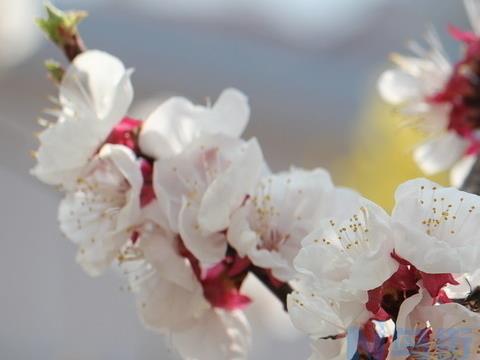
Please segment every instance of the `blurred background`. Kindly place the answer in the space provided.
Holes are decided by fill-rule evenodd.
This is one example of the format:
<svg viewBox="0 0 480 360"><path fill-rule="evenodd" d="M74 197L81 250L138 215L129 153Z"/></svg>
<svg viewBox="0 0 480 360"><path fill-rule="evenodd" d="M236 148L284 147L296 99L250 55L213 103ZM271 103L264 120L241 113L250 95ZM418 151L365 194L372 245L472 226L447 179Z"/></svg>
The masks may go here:
<svg viewBox="0 0 480 360"><path fill-rule="evenodd" d="M420 39L428 23L435 24L454 60L457 49L444 30L449 22L467 28L467 21L461 0L281 0L114 0L54 1L61 8L87 9L91 16L79 27L88 46L105 50L121 58L127 66L136 68L133 78L136 98L131 114L141 117L170 94L181 94L203 104L208 96L214 100L224 87L234 86L249 94L253 114L246 135L258 137L272 170L285 170L292 164L309 168L323 166L331 171L337 184L352 186L387 208L391 207L394 188L402 181L420 174L411 161L410 150L421 136L399 126L399 114L381 104L376 93L376 79L388 65L388 55L393 51L404 51L407 39ZM34 162L29 153L38 146L33 135L39 128L36 120L49 105L47 97L56 94L56 89L48 80L42 65L46 58L62 59L61 53L45 40L33 25L33 18L41 13L41 2L34 0L0 0L0 194L0 220L2 239L0 255L0 360L176 359L166 340L142 327L135 313L131 294L121 290L123 284L114 273L94 280L86 276L74 261L74 246L60 236L55 214L61 196L29 176L28 171ZM259 293L254 306L249 311L254 333L252 359L305 359L309 353L308 342L293 329L275 301L265 291ZM259 286L251 281L247 286L251 290Z"/></svg>

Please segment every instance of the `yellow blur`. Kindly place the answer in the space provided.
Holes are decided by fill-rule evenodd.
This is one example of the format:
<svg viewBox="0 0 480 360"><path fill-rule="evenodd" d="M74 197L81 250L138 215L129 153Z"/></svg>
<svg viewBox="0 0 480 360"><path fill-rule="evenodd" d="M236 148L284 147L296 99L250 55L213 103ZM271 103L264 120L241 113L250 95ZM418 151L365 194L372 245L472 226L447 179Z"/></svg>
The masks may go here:
<svg viewBox="0 0 480 360"><path fill-rule="evenodd" d="M416 144L422 142L422 133L401 124L406 119L392 107L387 105L377 99L373 105L352 135L353 144L349 156L336 164L334 172L338 184L354 188L373 201L382 206L387 210L391 210L394 203L394 191L399 184L407 180L418 177L426 177L415 164L412 157L412 151ZM446 172L429 178L443 185L448 185L448 177Z"/></svg>

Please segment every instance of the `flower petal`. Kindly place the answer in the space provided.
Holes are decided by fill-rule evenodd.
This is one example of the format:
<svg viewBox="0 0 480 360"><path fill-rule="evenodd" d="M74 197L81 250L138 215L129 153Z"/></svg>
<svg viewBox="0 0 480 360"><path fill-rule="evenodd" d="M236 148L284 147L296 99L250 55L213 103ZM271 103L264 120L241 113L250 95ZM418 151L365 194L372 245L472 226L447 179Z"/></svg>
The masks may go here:
<svg viewBox="0 0 480 360"><path fill-rule="evenodd" d="M117 58L105 52L97 50L88 50L75 58L72 64L67 70L62 80L60 87L60 100L63 106L76 113L85 113L99 120L108 122L111 127L119 122L126 112L133 98L133 89L129 79L131 72L130 70L126 70L122 62Z"/></svg>
<svg viewBox="0 0 480 360"><path fill-rule="evenodd" d="M76 260L79 265L81 265L85 272L92 277L101 275L105 270L110 267L119 254L122 247L128 240L128 235L124 232L120 232L118 233L105 233L102 238L100 238L93 236L90 241L86 240L79 244L79 250L77 251Z"/></svg>
<svg viewBox="0 0 480 360"><path fill-rule="evenodd" d="M211 265L218 263L224 258L227 248L227 243L225 235L221 233L215 232L212 233L201 229L198 220L198 210L193 207L185 198L179 215L179 232L185 245L202 264Z"/></svg>
<svg viewBox="0 0 480 360"><path fill-rule="evenodd" d="M251 343L250 334L250 327L245 317L242 312L236 311L229 312L216 309L210 309L202 318L198 320L197 325L186 331L182 332L176 332L172 334L172 341L175 347L184 359L197 360L243 360L247 358L247 353Z"/></svg>
<svg viewBox="0 0 480 360"><path fill-rule="evenodd" d="M311 345L312 353L308 360L344 360L347 355L347 341L344 337L339 339L321 339L313 340Z"/></svg>
<svg viewBox="0 0 480 360"><path fill-rule="evenodd" d="M398 263L390 256L394 248L393 232L388 215L381 208L358 195L356 204L350 208L345 218L327 218L320 223L317 229L307 236L302 242L303 246L294 262L295 268L301 273L313 278L317 287L322 289L324 294L340 300L347 300L352 296L360 296L365 298L367 291L378 287L398 269Z"/></svg>
<svg viewBox="0 0 480 360"><path fill-rule="evenodd" d="M429 140L415 149L414 154L414 158L417 164L425 174L430 175L449 169L463 156L468 145L467 141L462 138L452 131L448 131L439 136Z"/></svg>
<svg viewBox="0 0 480 360"><path fill-rule="evenodd" d="M213 111L218 114L218 118L212 117L206 117L203 125L207 132L212 133L218 133L233 137L238 137L242 135L248 123L250 115L250 110L247 96L235 88L228 88L222 92L213 107Z"/></svg>
<svg viewBox="0 0 480 360"><path fill-rule="evenodd" d="M480 2L476 0L464 0L464 4L470 21L470 23L476 34L476 35L480 35Z"/></svg>
<svg viewBox="0 0 480 360"><path fill-rule="evenodd" d="M295 291L287 296L287 302L288 312L295 327L301 331L315 338L329 337L346 334L367 320L370 315L362 302L356 301L347 302L337 301L324 297L314 288L307 287L299 291Z"/></svg>
<svg viewBox="0 0 480 360"><path fill-rule="evenodd" d="M225 89L213 107L206 107L194 104L182 97L173 97L166 101L149 116L143 127L139 138L140 146L145 154L157 159L171 156L180 152L196 138L204 134L221 134L233 137L240 136L247 124L250 112L247 97L236 89Z"/></svg>
<svg viewBox="0 0 480 360"><path fill-rule="evenodd" d="M378 83L378 88L381 96L387 101L394 105L401 104L411 99L417 98L421 96L421 88L418 79L402 70L396 69L394 70L386 70L381 76Z"/></svg>
<svg viewBox="0 0 480 360"><path fill-rule="evenodd" d="M259 145L256 139L252 139L246 144L244 149L241 150L242 154L230 165L226 171L215 179L210 185L204 195L199 208L199 222L202 227L212 232L224 230L228 227L230 216L234 209L239 206L246 197L253 192L260 176L263 165L263 155Z"/></svg>
<svg viewBox="0 0 480 360"><path fill-rule="evenodd" d="M140 215L140 209L139 196L143 182L143 179L139 163L138 163L134 154L130 149L122 145L113 145L107 144L100 150L99 157L103 159L111 160L115 167L123 176L130 186L125 203L125 206L118 212L117 227L118 230L125 229L135 223Z"/></svg>
<svg viewBox="0 0 480 360"><path fill-rule="evenodd" d="M54 185L72 186L80 172L105 140L112 129L123 117L133 98L133 92L130 80L130 73L118 59L106 53L95 50L89 50L76 57L74 61L67 71L60 87L60 101L62 105L62 111L57 122L46 129L39 135L40 145L37 155L37 164L32 170L32 174L38 177L41 181Z"/></svg>
<svg viewBox="0 0 480 360"><path fill-rule="evenodd" d="M60 204L58 216L62 232L71 240L79 245L77 260L91 275L97 275L104 269L110 265L112 261L119 253L121 247L128 239L127 229L138 221L141 215L139 195L143 180L138 162L130 149L121 145L105 145L100 152L91 162L85 175L79 179L72 191L68 191L65 197Z"/></svg>
<svg viewBox="0 0 480 360"><path fill-rule="evenodd" d="M395 250L398 255L413 264L418 270L428 273L435 274L471 272L477 269L480 262L480 248L478 244L478 225L480 221L480 197L475 195L460 191L452 187L444 188L437 184L426 179L414 179L400 185L395 194L396 203L392 213L392 218L395 230Z"/></svg>
<svg viewBox="0 0 480 360"><path fill-rule="evenodd" d="M143 281L137 296L137 308L140 316L144 324L148 327L158 331L182 331L194 326L197 320L204 311L208 311L209 305L203 296L202 288L198 282L195 288L189 289L170 281L163 276L161 272L157 272Z"/></svg>

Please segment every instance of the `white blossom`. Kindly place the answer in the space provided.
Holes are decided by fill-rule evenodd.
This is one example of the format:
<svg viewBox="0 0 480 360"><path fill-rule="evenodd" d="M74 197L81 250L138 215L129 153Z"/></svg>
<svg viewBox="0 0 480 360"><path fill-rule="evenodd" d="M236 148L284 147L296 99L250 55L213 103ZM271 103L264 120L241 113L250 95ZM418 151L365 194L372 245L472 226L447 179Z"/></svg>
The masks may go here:
<svg viewBox="0 0 480 360"><path fill-rule="evenodd" d="M300 282L296 283L297 290L288 296L288 311L294 325L301 331L309 335L312 340L312 351L311 360L351 358L356 348L360 329L372 315L367 309L368 291L381 286L397 269L398 265L391 256L394 247L393 232L388 215L379 207L355 193L338 188L328 203L327 211L331 216L320 221L315 229L302 242L302 247L294 261ZM350 345L347 350L347 338Z"/></svg>
<svg viewBox="0 0 480 360"><path fill-rule="evenodd" d="M179 252L179 240L170 232L151 222L147 221L131 230L135 233L135 242L127 245L123 248L119 260L123 271L128 275L129 285L135 294L139 315L146 326L157 331L167 333L189 329L196 324L196 322L210 306L204 297L202 288L188 260Z"/></svg>
<svg viewBox="0 0 480 360"><path fill-rule="evenodd" d="M228 231L228 240L241 256L247 256L255 265L272 270L272 274L278 279L286 281L291 280L295 274L292 262L300 249L302 239L312 231L320 209L329 203L329 195L334 189L329 175L324 169L317 169L310 171L292 168L291 171L265 177L258 184L254 194L233 214Z"/></svg>
<svg viewBox="0 0 480 360"><path fill-rule="evenodd" d="M4 70L8 69L17 65L22 61L30 57L39 46L41 38L38 29L31 20L37 13L40 3L34 0L18 0L14 1L4 0L0 0L0 42L3 48L9 50L0 52L0 74L3 74Z"/></svg>
<svg viewBox="0 0 480 360"><path fill-rule="evenodd" d="M400 106L403 112L412 119L412 123L422 131L428 138L425 142L419 145L414 152L414 159L423 172L429 175L452 168L463 156L468 145L468 141L449 128L449 121L451 106L447 104L432 103L429 99L444 89L452 73L452 66L447 57L442 45L433 29L429 29L425 38L429 48L423 47L417 43L410 43L410 49L414 53L414 57L394 54L391 59L396 63L397 68L385 71L380 78L378 85L381 96L389 103Z"/></svg>
<svg viewBox="0 0 480 360"><path fill-rule="evenodd" d="M353 353L347 354L346 338L352 344L356 344L359 336L359 330L364 323L369 319L370 314L366 309L361 299L357 299L345 302L323 296L322 292L307 282L299 286L301 290L295 291L287 297L288 312L295 327L310 337L312 346L312 354L309 360L335 360L343 358L351 358ZM357 349L354 345L347 350L351 352Z"/></svg>
<svg viewBox="0 0 480 360"><path fill-rule="evenodd" d="M344 214L324 219L311 234L303 240L301 249L294 262L295 268L302 274L310 278L316 288L321 290L322 294L343 301L347 301L352 297L367 300L367 291L378 287L396 271L398 265L391 256L394 248L393 230L391 226L389 216L378 206L358 195L351 194L347 197L342 197Z"/></svg>
<svg viewBox="0 0 480 360"><path fill-rule="evenodd" d="M49 125L39 136L40 146L36 154L37 162L31 173L44 182L53 185L61 185L68 188L75 184L76 179L101 146L113 128L124 116L133 98L133 90L130 81L131 70L126 70L121 61L109 54L96 50L89 50L77 56L67 70L60 85L59 99L61 107L57 121Z"/></svg>
<svg viewBox="0 0 480 360"><path fill-rule="evenodd" d="M199 138L192 143L179 155L169 159L159 160L155 163L154 174L154 187L160 202L164 205L171 228L174 232L179 233L188 249L204 264L214 264L223 259L227 246L226 238L223 232L229 225L231 213L240 206L247 196L253 192L264 166L263 157L260 147L255 139L246 142L242 140L222 135L206 135Z"/></svg>
<svg viewBox="0 0 480 360"><path fill-rule="evenodd" d="M315 289L315 286L302 286L300 291L295 291L288 296L288 311L291 319L296 328L315 339L339 336L343 336L368 320L369 315L363 303L357 299L350 301L339 301L323 295L321 290Z"/></svg>
<svg viewBox="0 0 480 360"><path fill-rule="evenodd" d="M477 269L480 262L480 250L478 228L480 221L480 197L475 195L460 191L454 188L444 188L437 184L425 179L414 179L406 182L399 186L395 194L396 205L391 216L396 229L395 250L397 254L411 263L420 270L427 273L460 273L471 272Z"/></svg>
<svg viewBox="0 0 480 360"><path fill-rule="evenodd" d="M131 150L121 145L105 145L79 175L75 185L71 190L67 192L59 207L59 221L62 232L79 247L77 261L92 275L97 275L104 269L109 266L125 242L125 231L140 218L140 193L143 182L141 171L135 156Z"/></svg>
<svg viewBox="0 0 480 360"><path fill-rule="evenodd" d="M247 97L237 89L226 89L221 93L215 105L206 107L192 104L189 100L181 97L172 97L159 106L146 120L139 137L140 147L144 153L156 159L166 158L180 153L193 141L202 135L210 134L211 135L220 134L236 138L242 134L249 120L250 110Z"/></svg>

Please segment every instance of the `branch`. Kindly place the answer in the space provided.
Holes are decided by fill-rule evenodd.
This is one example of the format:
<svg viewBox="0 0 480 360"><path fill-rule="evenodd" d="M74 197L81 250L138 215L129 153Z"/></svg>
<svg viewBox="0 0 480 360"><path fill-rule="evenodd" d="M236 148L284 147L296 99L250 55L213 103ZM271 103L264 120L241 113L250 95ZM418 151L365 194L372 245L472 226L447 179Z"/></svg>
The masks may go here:
<svg viewBox="0 0 480 360"><path fill-rule="evenodd" d="M480 155L475 161L475 162L470 172L465 179L461 187L461 190L478 195L480 195Z"/></svg>
<svg viewBox="0 0 480 360"><path fill-rule="evenodd" d="M248 270L257 277L277 298L281 303L285 311L287 311L287 295L294 291L291 286L286 282L282 282L274 283L276 282L269 273L265 269L252 265Z"/></svg>
<svg viewBox="0 0 480 360"><path fill-rule="evenodd" d="M71 63L75 57L86 50L86 48L77 28L77 25L87 16L86 12L80 11L74 11L64 12L48 3L45 6L47 13L47 18L43 19L37 19L37 23L49 39L61 49ZM266 269L251 265L248 270L255 275L277 298L281 302L284 309L287 310L287 297L293 290L289 284L285 282L281 282L273 278ZM61 81L64 71L60 64L54 61L48 60L45 65L52 79L57 82Z"/></svg>
<svg viewBox="0 0 480 360"><path fill-rule="evenodd" d="M69 61L73 61L76 56L86 50L84 43L78 31L77 27L80 22L87 17L87 13L84 11L71 11L65 12L57 8L50 3L45 3L45 9L47 14L46 18L40 18L36 20L37 24L45 34L50 41L51 41L61 49Z"/></svg>
<svg viewBox="0 0 480 360"><path fill-rule="evenodd" d="M63 44L62 49L65 55L70 62L72 62L75 57L86 50L83 40L78 33L77 33L66 39L68 39L68 41L67 41Z"/></svg>

